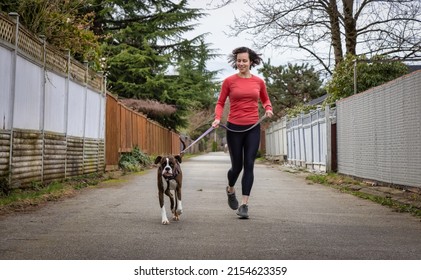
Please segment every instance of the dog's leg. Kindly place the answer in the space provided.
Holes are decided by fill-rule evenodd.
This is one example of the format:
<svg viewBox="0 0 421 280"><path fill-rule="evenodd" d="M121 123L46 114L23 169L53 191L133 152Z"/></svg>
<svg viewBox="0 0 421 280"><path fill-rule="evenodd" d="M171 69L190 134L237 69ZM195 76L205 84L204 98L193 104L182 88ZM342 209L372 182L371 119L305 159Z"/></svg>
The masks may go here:
<svg viewBox="0 0 421 280"><path fill-rule="evenodd" d="M170 208L172 213L176 212L175 211L175 208L174 197L172 193L171 192L170 183L168 183L168 186L166 190L165 189L165 193L170 199ZM175 221L176 219L174 219L174 216L173 217L173 218Z"/></svg>
<svg viewBox="0 0 421 280"><path fill-rule="evenodd" d="M182 213L179 211L179 207L180 203L179 205L178 194L177 189L174 190L175 194L175 206L172 212L173 214L173 220L178 221L180 220L179 215Z"/></svg>
<svg viewBox="0 0 421 280"><path fill-rule="evenodd" d="M176 213L179 215L181 215L183 211L182 206L182 202L181 195L182 197L181 188L182 190L181 180L177 186L176 191Z"/></svg>
<svg viewBox="0 0 421 280"><path fill-rule="evenodd" d="M161 214L162 224L167 225L165 224L169 224L169 221L166 214L164 203L164 189L162 181L162 178L159 178L160 176L160 174L158 174L158 190L159 201L161 209Z"/></svg>
<svg viewBox="0 0 421 280"><path fill-rule="evenodd" d="M164 194L163 192L159 192L159 197L161 209L161 216L162 224L169 224L169 221L167 217L165 208L164 203Z"/></svg>

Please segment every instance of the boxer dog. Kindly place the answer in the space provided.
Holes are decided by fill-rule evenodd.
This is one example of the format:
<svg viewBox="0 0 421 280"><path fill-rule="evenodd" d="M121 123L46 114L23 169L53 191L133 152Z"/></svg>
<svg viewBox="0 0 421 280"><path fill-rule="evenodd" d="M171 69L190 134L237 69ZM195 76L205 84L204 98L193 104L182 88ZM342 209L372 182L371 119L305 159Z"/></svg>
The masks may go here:
<svg viewBox="0 0 421 280"><path fill-rule="evenodd" d="M170 198L171 210L173 214L173 220L178 222L179 217L182 213L181 188L182 190L182 171L180 165L182 161L183 152L178 155L157 156L154 163L158 165L157 177L158 187L159 202L161 209L162 224L169 224L164 204L164 193ZM180 138L183 145L184 150L186 145L185 145L184 141ZM174 197L171 191L174 191Z"/></svg>

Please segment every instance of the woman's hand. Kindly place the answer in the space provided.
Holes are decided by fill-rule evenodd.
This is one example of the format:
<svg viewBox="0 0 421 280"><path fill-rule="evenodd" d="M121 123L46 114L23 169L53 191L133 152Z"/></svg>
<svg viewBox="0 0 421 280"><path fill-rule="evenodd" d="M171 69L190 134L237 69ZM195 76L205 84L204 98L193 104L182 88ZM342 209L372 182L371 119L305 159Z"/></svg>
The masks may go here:
<svg viewBox="0 0 421 280"><path fill-rule="evenodd" d="M265 116L268 118L271 118L273 115L273 111L272 110L268 110L265 112Z"/></svg>
<svg viewBox="0 0 421 280"><path fill-rule="evenodd" d="M215 119L213 123L212 122L212 127L217 128L218 128L220 121L220 120Z"/></svg>

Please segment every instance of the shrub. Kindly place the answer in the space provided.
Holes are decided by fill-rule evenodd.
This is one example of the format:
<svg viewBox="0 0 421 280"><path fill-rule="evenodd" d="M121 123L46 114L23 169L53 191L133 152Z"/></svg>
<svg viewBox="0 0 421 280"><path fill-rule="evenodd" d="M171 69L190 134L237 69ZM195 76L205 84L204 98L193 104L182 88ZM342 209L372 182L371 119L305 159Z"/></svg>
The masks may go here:
<svg viewBox="0 0 421 280"><path fill-rule="evenodd" d="M120 158L119 163L119 167L125 171L130 171L135 172L143 170L143 168L152 164L152 161L149 156L145 154L136 146L130 153L123 153Z"/></svg>
<svg viewBox="0 0 421 280"><path fill-rule="evenodd" d="M361 92L380 85L397 78L409 72L408 67L401 62L388 60L387 57L377 56L372 58L370 62L363 62L357 63L357 93ZM365 60L364 56L357 57L350 55L348 55L343 62L340 63L335 70L332 79L327 84L326 88L329 95L327 102L332 103L342 98L350 96L354 94L354 59Z"/></svg>

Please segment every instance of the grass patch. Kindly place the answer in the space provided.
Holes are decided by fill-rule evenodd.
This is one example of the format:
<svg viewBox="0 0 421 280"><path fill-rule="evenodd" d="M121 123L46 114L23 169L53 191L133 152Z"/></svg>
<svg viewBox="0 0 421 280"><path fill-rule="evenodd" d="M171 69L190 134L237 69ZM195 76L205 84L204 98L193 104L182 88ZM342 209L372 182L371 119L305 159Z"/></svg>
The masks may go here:
<svg viewBox="0 0 421 280"><path fill-rule="evenodd" d="M0 214L9 213L19 211L26 211L37 207L43 205L49 201L56 201L64 198L71 197L77 194L79 190L92 186L96 186L98 183L109 179L109 177L102 174L90 174L59 181L55 181L45 185L35 182L26 188L22 189L12 189L7 193L0 194Z"/></svg>
<svg viewBox="0 0 421 280"><path fill-rule="evenodd" d="M351 194L358 197L369 200L382 205L390 207L396 211L401 212L409 213L417 217L421 217L421 209L411 205L402 203L392 199L391 197L383 197L365 193L360 191L356 190L355 186L367 187L367 184L352 178L348 176L341 175L336 173L329 173L327 174L312 174L306 177L306 179L312 182L335 188L342 192Z"/></svg>
<svg viewBox="0 0 421 280"><path fill-rule="evenodd" d="M313 183L317 183L325 185L329 184L332 185L344 186L357 185L362 185L362 182L356 180L346 176L340 175L336 173L329 173L325 174L312 174L306 177L306 179L315 182Z"/></svg>

